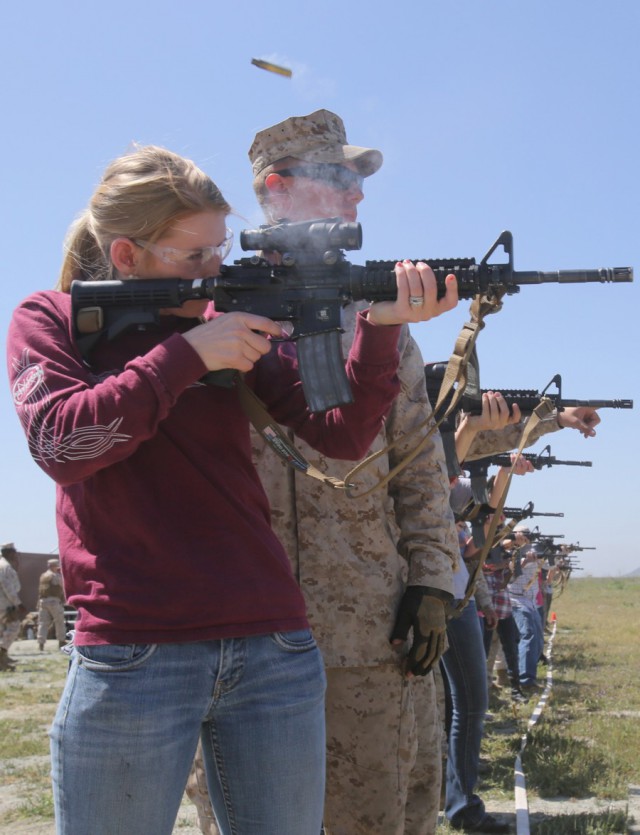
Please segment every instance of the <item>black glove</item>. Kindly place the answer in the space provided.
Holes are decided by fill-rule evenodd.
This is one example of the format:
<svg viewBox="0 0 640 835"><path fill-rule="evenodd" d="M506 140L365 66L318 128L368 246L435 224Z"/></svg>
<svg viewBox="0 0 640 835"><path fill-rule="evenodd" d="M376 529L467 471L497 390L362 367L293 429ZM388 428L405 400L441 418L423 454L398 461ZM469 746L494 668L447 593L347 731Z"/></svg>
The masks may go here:
<svg viewBox="0 0 640 835"><path fill-rule="evenodd" d="M446 604L453 600L453 596L438 589L422 586L409 586L405 591L399 606L395 625L390 640L407 640L409 629L413 628L413 642L409 653L405 661L405 673L413 675L426 675L438 661L445 649L446 633Z"/></svg>

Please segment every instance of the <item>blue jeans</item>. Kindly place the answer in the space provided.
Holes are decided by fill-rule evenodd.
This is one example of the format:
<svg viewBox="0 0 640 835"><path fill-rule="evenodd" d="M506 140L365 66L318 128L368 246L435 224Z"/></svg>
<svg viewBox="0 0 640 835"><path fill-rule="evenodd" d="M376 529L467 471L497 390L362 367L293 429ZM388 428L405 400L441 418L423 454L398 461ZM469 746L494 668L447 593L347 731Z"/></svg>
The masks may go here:
<svg viewBox="0 0 640 835"><path fill-rule="evenodd" d="M485 714L488 706L486 659L483 643L483 635L475 602L470 601L459 618L450 620L447 626L448 650L442 655L442 665L451 700L452 714L448 740L445 811L446 817L456 827L478 824L485 816L484 803L474 792L478 779L478 769Z"/></svg>
<svg viewBox="0 0 640 835"><path fill-rule="evenodd" d="M323 811L325 738L324 723L325 678L321 657L309 630L245 638L180 644L74 646L68 678L51 731L52 771L58 835L171 835L200 735L202 740L210 796L222 835L319 835Z"/></svg>
<svg viewBox="0 0 640 835"><path fill-rule="evenodd" d="M519 634L518 649L520 683L525 686L537 682L537 667L544 645L544 634L541 619L536 609L518 605L513 605L513 614Z"/></svg>

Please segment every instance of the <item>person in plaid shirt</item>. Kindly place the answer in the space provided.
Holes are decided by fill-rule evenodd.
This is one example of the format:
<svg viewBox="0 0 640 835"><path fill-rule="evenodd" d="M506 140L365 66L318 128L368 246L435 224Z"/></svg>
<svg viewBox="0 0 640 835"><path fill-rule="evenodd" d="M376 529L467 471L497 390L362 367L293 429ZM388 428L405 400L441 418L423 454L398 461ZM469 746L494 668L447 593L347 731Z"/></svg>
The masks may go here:
<svg viewBox="0 0 640 835"><path fill-rule="evenodd" d="M492 599L492 606L498 620L495 630L489 629L485 622L484 635L484 647L489 660L492 640L495 631L504 653L511 690L511 699L517 703L527 700L520 687L518 651L518 632L512 609L510 595L507 586L512 577L511 555L509 549L513 544L512 540L505 548L500 544L492 549L483 567L483 574ZM490 504L495 507L502 496L509 473L510 467L501 467L493 482L490 498ZM514 475L522 475L534 471L533 465L526 459L512 455L512 464L515 460Z"/></svg>
<svg viewBox="0 0 640 835"><path fill-rule="evenodd" d="M499 545L492 549L483 568L484 577L492 599L492 605L498 620L495 632L504 653L511 690L511 699L516 702L521 702L527 700L520 687L518 653L518 633L512 610L509 592L506 587L511 576L510 555L506 549ZM494 631L485 627L484 634L485 651L488 659L493 638Z"/></svg>

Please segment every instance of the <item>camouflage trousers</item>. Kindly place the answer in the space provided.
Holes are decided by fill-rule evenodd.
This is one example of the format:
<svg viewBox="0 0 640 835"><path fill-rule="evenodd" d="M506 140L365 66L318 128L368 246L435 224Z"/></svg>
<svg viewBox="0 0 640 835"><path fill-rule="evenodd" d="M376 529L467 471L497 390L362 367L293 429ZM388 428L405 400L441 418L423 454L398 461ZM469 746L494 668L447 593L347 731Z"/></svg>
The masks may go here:
<svg viewBox="0 0 640 835"><path fill-rule="evenodd" d="M195 806L197 811L199 827L203 835L219 835L219 830L216 823L208 791L201 743L199 740L193 765L186 786L186 794Z"/></svg>
<svg viewBox="0 0 640 835"><path fill-rule="evenodd" d="M64 642L66 634L64 615L64 607L61 601L57 598L40 598L38 608L38 621L37 640L42 643L46 642L50 627L54 623L56 639L60 642Z"/></svg>
<svg viewBox="0 0 640 835"><path fill-rule="evenodd" d="M381 667L335 668L327 670L326 720L327 724L327 787L325 803L325 827L328 835L433 835L437 824L441 777L441 732L433 674L408 681L403 679L397 666L386 665ZM187 794L197 808L200 828L205 835L219 835L207 793L202 753L199 748L187 785Z"/></svg>
<svg viewBox="0 0 640 835"><path fill-rule="evenodd" d="M8 651L13 643L16 639L19 633L21 623L20 619L14 620L7 618L6 614L6 610L0 610L0 648L4 649Z"/></svg>

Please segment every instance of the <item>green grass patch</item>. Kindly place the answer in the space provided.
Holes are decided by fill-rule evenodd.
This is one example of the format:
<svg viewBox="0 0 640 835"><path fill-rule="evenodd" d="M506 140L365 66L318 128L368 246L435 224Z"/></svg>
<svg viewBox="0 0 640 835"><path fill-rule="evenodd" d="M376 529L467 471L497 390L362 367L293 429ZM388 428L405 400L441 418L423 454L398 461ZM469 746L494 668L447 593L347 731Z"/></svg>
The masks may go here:
<svg viewBox="0 0 640 835"><path fill-rule="evenodd" d="M522 759L523 767L529 789L535 789L538 795L542 798L560 796L582 798L603 794L620 799L627 796L626 782L617 780L615 787L610 785L610 777L603 786L600 778L602 774L610 775L612 766L607 753L589 739L573 736L562 735L546 723L542 723L531 731Z"/></svg>
<svg viewBox="0 0 640 835"><path fill-rule="evenodd" d="M29 786L27 795L20 805L6 813L3 817L3 823L10 823L27 819L54 820L54 807L52 793L50 787L39 787Z"/></svg>
<svg viewBox="0 0 640 835"><path fill-rule="evenodd" d="M49 751L49 742L47 734L47 725L33 718L28 718L24 720L0 720L0 760L4 760L32 756L47 755Z"/></svg>
<svg viewBox="0 0 640 835"><path fill-rule="evenodd" d="M551 819L536 824L531 827L531 835L617 835L626 831L627 813L613 810L600 814L586 814L562 816L555 816Z"/></svg>

